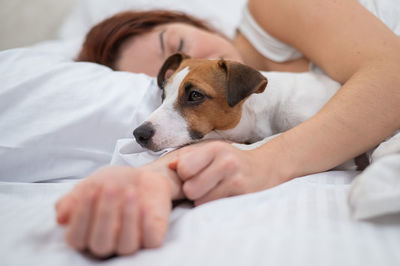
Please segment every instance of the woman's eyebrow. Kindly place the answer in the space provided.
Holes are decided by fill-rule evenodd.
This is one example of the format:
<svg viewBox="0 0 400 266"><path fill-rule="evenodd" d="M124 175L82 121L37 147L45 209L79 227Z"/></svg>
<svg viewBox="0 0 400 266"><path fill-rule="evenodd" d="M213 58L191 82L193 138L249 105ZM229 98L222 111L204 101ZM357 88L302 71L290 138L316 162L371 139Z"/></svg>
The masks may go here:
<svg viewBox="0 0 400 266"><path fill-rule="evenodd" d="M166 29L165 29L161 31L159 35L161 49L163 56L165 55L165 51L164 40L164 34L166 31Z"/></svg>

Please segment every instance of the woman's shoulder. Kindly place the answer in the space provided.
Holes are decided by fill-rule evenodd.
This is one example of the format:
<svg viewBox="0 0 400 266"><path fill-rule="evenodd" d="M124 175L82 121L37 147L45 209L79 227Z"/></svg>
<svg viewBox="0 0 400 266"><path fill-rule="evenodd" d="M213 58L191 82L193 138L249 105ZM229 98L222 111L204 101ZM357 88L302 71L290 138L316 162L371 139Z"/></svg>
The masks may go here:
<svg viewBox="0 0 400 266"><path fill-rule="evenodd" d="M260 26L253 16L249 10L247 6L245 6L242 13L242 18L240 24L238 28L240 32L253 46L261 55L276 62L283 62L300 58L302 55L298 50L281 41L269 34L267 30Z"/></svg>
<svg viewBox="0 0 400 266"><path fill-rule="evenodd" d="M381 47L384 40L395 40L391 35L368 9L369 5L381 10L385 7L389 13L391 7L398 8L394 2L398 0L384 0L385 4L372 0L353 0L338 0L334 1L318 0L299 1L295 0L249 0L248 7L254 19L262 29L281 42L295 48L311 61L322 68L327 74L337 80L346 81L364 61L377 56L377 47ZM379 12L378 16L383 23L389 16L383 12ZM395 28L389 27L395 32ZM361 44L359 40L365 40Z"/></svg>

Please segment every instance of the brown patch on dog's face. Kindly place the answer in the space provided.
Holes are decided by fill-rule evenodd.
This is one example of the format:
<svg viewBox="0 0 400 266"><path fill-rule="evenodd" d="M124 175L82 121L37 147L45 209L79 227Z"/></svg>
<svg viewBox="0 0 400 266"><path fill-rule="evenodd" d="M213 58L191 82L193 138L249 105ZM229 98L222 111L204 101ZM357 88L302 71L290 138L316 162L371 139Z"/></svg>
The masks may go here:
<svg viewBox="0 0 400 266"><path fill-rule="evenodd" d="M189 66L190 72L180 85L178 97L175 107L180 111L187 122L191 137L194 139L201 139L205 135L213 130L225 130L234 128L240 122L242 111L242 102L239 103L232 107L229 106L226 94L226 74L219 66L217 60L213 61L205 60L193 60L183 61L179 69Z"/></svg>

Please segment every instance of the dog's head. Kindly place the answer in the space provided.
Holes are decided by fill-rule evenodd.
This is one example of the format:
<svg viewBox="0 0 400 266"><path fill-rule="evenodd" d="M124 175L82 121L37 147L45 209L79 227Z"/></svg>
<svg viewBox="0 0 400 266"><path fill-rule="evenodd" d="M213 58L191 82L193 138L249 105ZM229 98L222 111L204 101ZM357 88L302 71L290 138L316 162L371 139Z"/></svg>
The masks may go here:
<svg viewBox="0 0 400 266"><path fill-rule="evenodd" d="M267 84L267 79L257 71L245 65L235 62L222 60L191 59L186 55L179 52L170 56L161 67L157 78L158 86L163 90L162 97L163 101L161 106L153 112L145 122L134 130L133 134L140 145L151 150L155 151L170 147L177 147L198 141L214 130L224 130L233 129L240 121L243 103L251 94L263 92Z"/></svg>

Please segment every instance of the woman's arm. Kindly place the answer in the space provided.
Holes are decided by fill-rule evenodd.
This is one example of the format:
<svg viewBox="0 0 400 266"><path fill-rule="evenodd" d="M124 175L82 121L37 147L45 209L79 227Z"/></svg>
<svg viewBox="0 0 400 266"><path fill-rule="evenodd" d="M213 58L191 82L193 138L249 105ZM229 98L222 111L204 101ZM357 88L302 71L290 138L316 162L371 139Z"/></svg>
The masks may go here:
<svg viewBox="0 0 400 266"><path fill-rule="evenodd" d="M400 39L377 18L366 10L356 0L338 0L334 1L320 0L299 1L295 0L249 0L249 9L260 25L277 38L295 47L309 59L323 69L329 76L345 84L340 90L316 116L263 146L258 152L273 148L272 143L289 152L281 154L284 165L291 165L292 169L286 169L286 175L297 176L329 169L372 148L384 139L394 133L400 126Z"/></svg>
<svg viewBox="0 0 400 266"><path fill-rule="evenodd" d="M249 8L258 23L275 37L295 47L309 59L324 69L330 76L345 84L317 115L296 127L283 133L255 150L241 151L226 143L214 142L199 146L195 152L184 148L179 151L176 163L176 170L183 181L183 189L186 196L198 205L219 198L253 192L275 186L293 178L330 169L370 149L395 132L400 126L400 39L395 35L380 21L366 10L356 0L250 0Z"/></svg>

